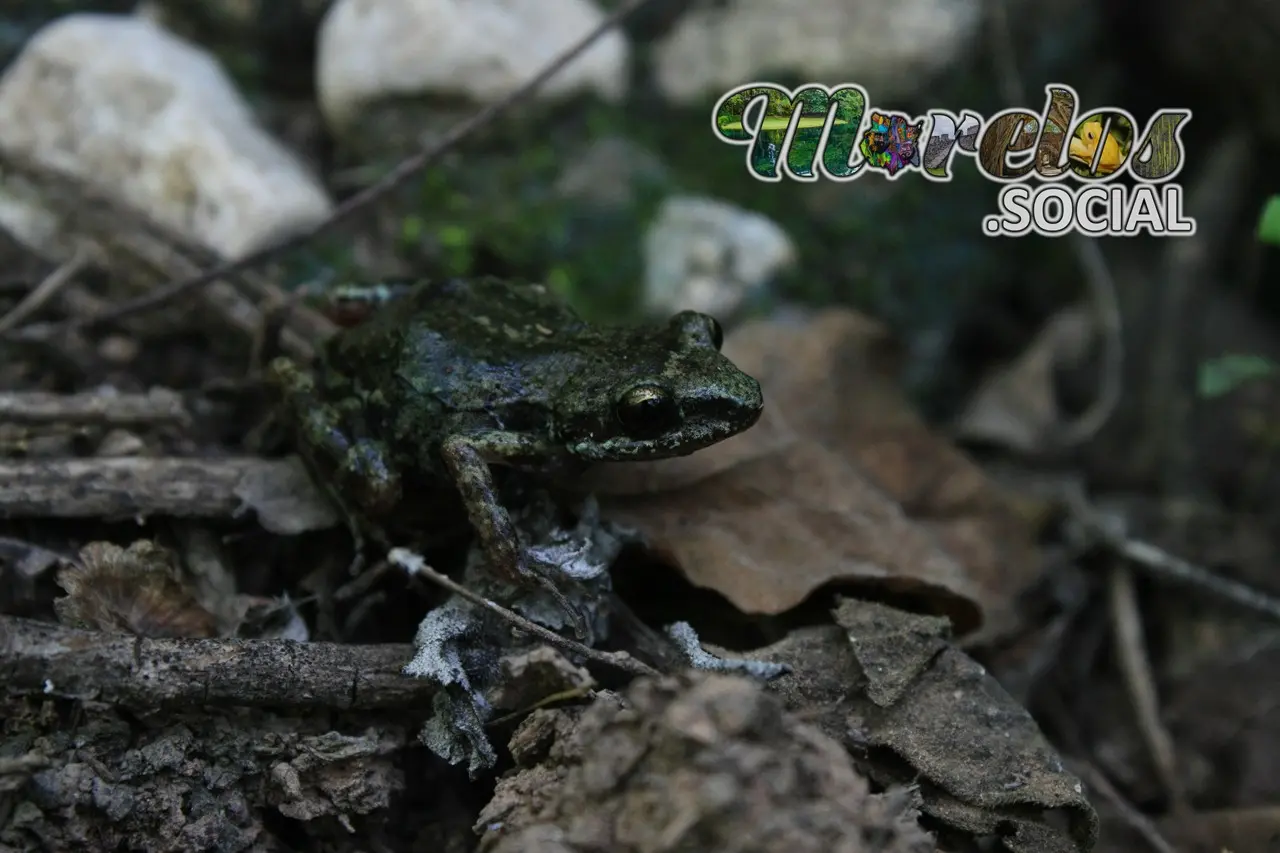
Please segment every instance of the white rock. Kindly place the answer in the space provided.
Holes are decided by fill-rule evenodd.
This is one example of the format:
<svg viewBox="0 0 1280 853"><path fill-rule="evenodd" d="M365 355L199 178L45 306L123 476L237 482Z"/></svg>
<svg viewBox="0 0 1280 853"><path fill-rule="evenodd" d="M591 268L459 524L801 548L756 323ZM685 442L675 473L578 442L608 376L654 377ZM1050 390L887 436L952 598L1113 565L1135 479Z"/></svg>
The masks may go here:
<svg viewBox="0 0 1280 853"><path fill-rule="evenodd" d="M333 129L349 127L364 106L386 98L430 93L465 97L481 103L498 100L535 76L542 68L605 20L603 12L590 0L337 0L327 13L318 34L317 89L321 108ZM624 95L629 73L629 47L624 36L615 29L606 34L539 89L538 96L555 97L590 89L609 101Z"/></svg>
<svg viewBox="0 0 1280 853"><path fill-rule="evenodd" d="M20 243L51 261L68 259L74 255L78 249L83 249L91 258L95 257L92 244L80 241L65 233L61 220L58 215L43 203L38 193L26 179L9 177L0 182L0 227Z"/></svg>
<svg viewBox="0 0 1280 853"><path fill-rule="evenodd" d="M793 7L770 0L732 0L726 7L701 7L688 11L655 50L656 83L665 97L676 103L699 104L772 74L790 72L825 85L856 83L867 89L873 105L884 106L888 100L910 95L929 83L928 76L942 70L962 53L980 27L983 9L979 0L902 0L889 4L873 0L820 0Z"/></svg>
<svg viewBox="0 0 1280 853"><path fill-rule="evenodd" d="M76 13L53 22L36 34L0 79L0 146L36 163L81 178L99 190L114 195L172 230L225 256L236 257L326 217L332 206L326 192L295 157L263 130L218 63L206 53L141 17ZM11 194L0 207L0 223L28 241L40 215Z"/></svg>
<svg viewBox="0 0 1280 853"><path fill-rule="evenodd" d="M767 284L773 277L795 263L797 255L791 239L775 222L761 215L711 198L672 197L664 201L646 235L644 247L647 305L655 311L698 310L717 316L731 315L749 295Z"/></svg>

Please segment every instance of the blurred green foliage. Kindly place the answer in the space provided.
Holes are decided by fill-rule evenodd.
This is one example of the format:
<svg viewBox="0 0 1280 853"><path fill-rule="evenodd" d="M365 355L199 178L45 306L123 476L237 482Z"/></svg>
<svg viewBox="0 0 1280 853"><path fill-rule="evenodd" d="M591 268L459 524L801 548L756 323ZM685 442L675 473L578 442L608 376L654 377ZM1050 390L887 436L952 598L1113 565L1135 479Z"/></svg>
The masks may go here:
<svg viewBox="0 0 1280 853"><path fill-rule="evenodd" d="M1199 366L1197 387L1198 395L1205 400L1226 395L1248 382L1270 376L1276 371L1276 363L1262 356L1245 354L1230 354L1202 362Z"/></svg>
<svg viewBox="0 0 1280 853"><path fill-rule="evenodd" d="M1261 242L1271 245L1280 245L1280 196L1272 196L1265 204L1259 221L1257 233L1258 238Z"/></svg>

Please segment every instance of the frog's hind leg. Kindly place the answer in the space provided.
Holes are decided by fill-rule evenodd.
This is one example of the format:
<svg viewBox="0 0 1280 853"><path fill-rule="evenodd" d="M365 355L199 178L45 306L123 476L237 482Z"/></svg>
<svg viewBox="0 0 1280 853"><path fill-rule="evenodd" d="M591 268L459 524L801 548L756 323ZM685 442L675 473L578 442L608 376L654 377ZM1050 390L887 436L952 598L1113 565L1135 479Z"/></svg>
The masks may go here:
<svg viewBox="0 0 1280 853"><path fill-rule="evenodd" d="M341 407L326 404L317 393L313 377L287 359L276 359L270 366L270 378L282 391L287 415L294 424L298 435L299 454L314 480L325 492L344 519L352 537L354 554L350 572L355 575L363 567L367 534L384 548L388 543L380 528L368 520L392 510L401 498L401 477L387 460L388 454L379 442L351 438L350 414Z"/></svg>
<svg viewBox="0 0 1280 853"><path fill-rule="evenodd" d="M337 510L348 530L352 542L353 556L347 570L352 577L358 575L365 566L368 547L368 539L372 539L383 551L389 551L391 546L381 528L361 516L344 496L344 491L333 478L327 477L311 451L306 451L299 454L315 483L320 487ZM339 467L335 478L341 483L343 469Z"/></svg>

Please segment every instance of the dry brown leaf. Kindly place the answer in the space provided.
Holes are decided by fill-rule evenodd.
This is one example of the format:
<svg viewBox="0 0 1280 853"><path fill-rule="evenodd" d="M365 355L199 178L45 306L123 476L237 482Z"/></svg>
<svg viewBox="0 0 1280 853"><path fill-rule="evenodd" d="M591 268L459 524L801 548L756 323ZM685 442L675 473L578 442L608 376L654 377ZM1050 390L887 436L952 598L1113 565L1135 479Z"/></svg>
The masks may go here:
<svg viewBox="0 0 1280 853"><path fill-rule="evenodd" d="M59 621L68 626L110 632L121 632L155 638L210 638L217 635L216 618L199 604L191 592L180 580L170 552L148 540L137 540L127 550L109 542L92 542L81 548L78 561L60 571L57 580L68 595L53 602Z"/></svg>
<svg viewBox="0 0 1280 853"><path fill-rule="evenodd" d="M762 383L766 410L756 428L692 456L660 462L603 466L589 482L608 518L640 531L655 550L668 556L695 585L717 590L744 612L777 614L796 606L820 586L835 581L857 581L928 595L957 622L958 633L971 632L982 618L985 636L1009 626L1014 598L1038 577L1039 561L1032 531L1011 500L950 443L934 435L904 399L894 381L896 354L890 337L880 325L848 310L830 309L801 322L755 322L738 329L725 344L725 353Z"/></svg>
<svg viewBox="0 0 1280 853"><path fill-rule="evenodd" d="M258 521L269 532L284 536L295 535L338 525L342 521L331 502L315 485L301 460L295 456L283 460L267 461L248 470L237 485L235 493L245 506L254 510Z"/></svg>
<svg viewBox="0 0 1280 853"><path fill-rule="evenodd" d="M1054 373L1059 366L1077 364L1086 355L1096 333L1097 324L1092 311L1085 306L1062 311L1050 319L1024 353L1015 361L995 373L983 383L956 423L955 433L959 438L988 442L1026 453L1043 450L1063 421L1055 392Z"/></svg>
<svg viewBox="0 0 1280 853"><path fill-rule="evenodd" d="M769 647L752 652L755 659L788 666L790 671L770 682L767 690L785 698L788 710L805 714L826 732L842 738L858 758L858 768L881 786L916 785L922 812L950 829L949 838L999 836L999 849L1013 853L1089 853L1098 836L1098 816L1085 797L1080 780L1068 771L1033 719L981 665L947 642L948 629L941 621L872 602L844 599L831 611L835 624L797 629Z"/></svg>

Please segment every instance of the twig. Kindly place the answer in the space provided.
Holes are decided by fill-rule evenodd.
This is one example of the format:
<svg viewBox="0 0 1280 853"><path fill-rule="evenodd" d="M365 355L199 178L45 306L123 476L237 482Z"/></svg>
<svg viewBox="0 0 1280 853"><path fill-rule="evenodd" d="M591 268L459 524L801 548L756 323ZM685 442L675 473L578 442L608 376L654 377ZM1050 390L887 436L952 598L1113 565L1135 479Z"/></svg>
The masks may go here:
<svg viewBox="0 0 1280 853"><path fill-rule="evenodd" d="M338 205L326 219L302 231L233 261L226 262L118 305L101 315L72 322L75 327L97 326L116 321L124 317L158 308L191 291L217 280L243 271L305 244L348 218L433 163L463 140L527 97L633 12L650 0L627 0L581 40L550 62L527 82L501 99L487 106L456 126L442 137L399 163L380 179Z"/></svg>
<svg viewBox="0 0 1280 853"><path fill-rule="evenodd" d="M1073 519L1093 538L1152 575L1197 588L1222 600L1267 616L1280 621L1280 601L1249 586L1215 574L1206 569L1175 556L1150 543L1132 538L1110 526L1093 507L1088 505L1083 496L1072 490L1066 497L1066 504Z"/></svg>
<svg viewBox="0 0 1280 853"><path fill-rule="evenodd" d="M1130 539L1116 546L1116 551L1126 558L1157 575L1182 582L1199 588L1229 602L1280 620L1280 601L1249 586L1220 576L1166 552L1146 542Z"/></svg>
<svg viewBox="0 0 1280 853"><path fill-rule="evenodd" d="M333 515L323 497L312 486L304 469L292 458L274 460L255 457L232 457L213 459L177 458L119 458L13 461L0 459L0 518L79 518L100 517L110 519L157 516L200 518L230 518L243 513L246 503L252 504L264 526L282 532L302 532L279 528L280 518L264 518L264 508L282 517L288 511L323 528L333 522Z"/></svg>
<svg viewBox="0 0 1280 853"><path fill-rule="evenodd" d="M1161 718L1155 680L1150 667L1132 573L1124 563L1118 563L1111 569L1108 580L1108 598L1112 628L1121 672L1137 719L1138 727L1157 774L1175 812L1181 812L1185 806L1185 789L1179 778L1173 741Z"/></svg>
<svg viewBox="0 0 1280 853"><path fill-rule="evenodd" d="M529 706L491 720L486 723L486 728L495 728L513 721L529 714L536 710L548 707L555 704L577 700L593 698L597 692L593 687L574 687L545 696Z"/></svg>
<svg viewBox="0 0 1280 853"><path fill-rule="evenodd" d="M429 707L437 686L429 680L404 676L401 670L414 651L410 645L362 645L296 642L287 640L214 640L156 639L67 628L59 624L0 616L0 682L10 694L40 694L69 699L97 701L144 709L198 705L340 709L355 710Z"/></svg>
<svg viewBox="0 0 1280 853"><path fill-rule="evenodd" d="M27 775L34 771L51 765L51 761L41 753L32 751L21 756L0 758L0 776L13 775Z"/></svg>
<svg viewBox="0 0 1280 853"><path fill-rule="evenodd" d="M412 575L420 575L472 604L490 611L514 626L572 654L637 675L652 676L662 675L659 671L623 652L607 652L593 649L578 642L564 637L472 591L430 567L423 558L406 549L394 548L388 554L388 560Z"/></svg>
<svg viewBox="0 0 1280 853"><path fill-rule="evenodd" d="M138 426L162 423L187 423L190 419L180 395L170 390L157 388L146 394L126 394L112 395L92 392L64 395L39 392L0 392L0 422L29 425L36 424L96 424L116 426Z"/></svg>
<svg viewBox="0 0 1280 853"><path fill-rule="evenodd" d="M1060 428L1054 436L1055 443L1064 448L1080 444L1093 437L1105 426L1119 405L1123 386L1124 354L1122 317L1114 277L1097 242L1079 235L1072 235L1070 244L1084 275L1099 322L1103 340L1103 357L1100 369L1099 394L1088 409L1072 422ZM999 81L1004 97L1009 104L1027 104L1029 96L1017 65L1012 32L1004 0L993 0L989 5L991 17L993 50L1000 70Z"/></svg>
<svg viewBox="0 0 1280 853"><path fill-rule="evenodd" d="M1091 292L1103 339L1102 363L1100 367L1100 386L1098 396L1084 413L1061 428L1056 437L1059 446L1068 447L1083 443L1098 433L1108 422L1120 403L1123 383L1124 356L1122 315L1113 275L1097 243L1085 238L1073 238L1071 244L1085 273L1085 280Z"/></svg>
<svg viewBox="0 0 1280 853"><path fill-rule="evenodd" d="M1145 840L1152 850L1158 853L1179 853L1176 849L1168 842L1155 824L1142 814L1117 791L1104 774L1089 762L1085 761L1070 762L1072 770L1085 781L1088 786L1094 789L1114 807L1126 823Z"/></svg>
<svg viewBox="0 0 1280 853"><path fill-rule="evenodd" d="M70 258L55 269L4 317L0 317L0 335L14 329L36 312L68 284L91 263L91 253L84 247L79 245Z"/></svg>

